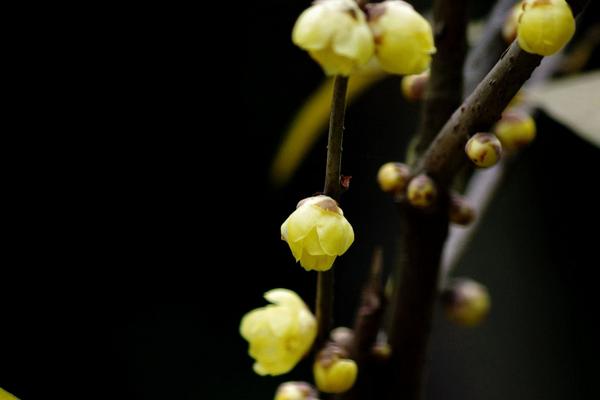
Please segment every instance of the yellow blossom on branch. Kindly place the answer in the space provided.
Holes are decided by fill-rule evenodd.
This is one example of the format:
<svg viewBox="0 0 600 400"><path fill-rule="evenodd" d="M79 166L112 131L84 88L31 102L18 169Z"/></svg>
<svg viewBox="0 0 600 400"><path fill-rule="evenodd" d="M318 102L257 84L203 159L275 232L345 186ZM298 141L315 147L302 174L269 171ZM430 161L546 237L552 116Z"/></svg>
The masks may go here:
<svg viewBox="0 0 600 400"><path fill-rule="evenodd" d="M332 198L322 195L306 198L298 204L298 208L288 217L281 227L281 235L283 240L287 242L296 260L307 270L325 271L331 268L336 257L345 253L354 241L354 232L352 227L345 217L343 212Z"/></svg>
<svg viewBox="0 0 600 400"><path fill-rule="evenodd" d="M316 320L306 305L296 293L287 289L272 289L263 296L272 304L251 311L244 316L240 325L240 332L243 338L249 342L249 353L256 361L253 367L255 372L260 375L280 375L288 372L295 366L311 347L316 336L317 330Z"/></svg>
<svg viewBox="0 0 600 400"><path fill-rule="evenodd" d="M293 29L292 38L294 44L309 52L310 56L319 63L327 75L350 75L356 67L367 63L372 56L374 49L373 38L366 21L365 15L353 0L318 0L300 15Z"/></svg>

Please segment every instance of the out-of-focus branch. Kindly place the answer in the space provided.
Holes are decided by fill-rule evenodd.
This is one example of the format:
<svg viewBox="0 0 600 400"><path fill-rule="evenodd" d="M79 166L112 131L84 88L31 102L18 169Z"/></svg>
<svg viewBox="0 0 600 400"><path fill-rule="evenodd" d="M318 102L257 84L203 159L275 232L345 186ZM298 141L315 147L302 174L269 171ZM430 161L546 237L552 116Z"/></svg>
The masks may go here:
<svg viewBox="0 0 600 400"><path fill-rule="evenodd" d="M490 71L497 61L502 52L506 49L507 45L502 36L502 29L508 13L517 0L499 0L492 9L486 21L484 30L481 37L476 45L470 50L465 62L464 93L470 95L477 85L486 74Z"/></svg>
<svg viewBox="0 0 600 400"><path fill-rule="evenodd" d="M393 294L392 305L393 312L388 340L392 350L388 365L381 377L382 392L387 399L397 399L416 400L422 397L425 363L437 286L441 252L447 234L448 224L447 210L448 198L442 189L439 198L438 208L431 213L424 213L403 202L398 205L401 221L401 256L398 261L396 274L399 278ZM435 0L433 6L435 41L437 52L432 61L429 86L424 105L416 150L417 154L423 153L438 131L461 101L462 93L462 75L466 42L466 1Z"/></svg>
<svg viewBox="0 0 600 400"><path fill-rule="evenodd" d="M355 360L360 372L353 388L339 397L345 400L355 400L368 398L373 391L374 372L373 357L372 351L378 335L382 320L385 302L382 283L383 261L382 247L377 247L374 251L369 276L362 292L360 303L355 319L354 328L354 336L350 350L351 358Z"/></svg>
<svg viewBox="0 0 600 400"><path fill-rule="evenodd" d="M433 5L433 26L435 42L437 51L432 60L429 79L421 112L420 124L416 138L417 142L415 147L416 155L419 156L423 153L452 113L460 104L462 98L463 76L463 68L466 50L466 29L467 25L466 0L456 0L454 1L435 1Z"/></svg>

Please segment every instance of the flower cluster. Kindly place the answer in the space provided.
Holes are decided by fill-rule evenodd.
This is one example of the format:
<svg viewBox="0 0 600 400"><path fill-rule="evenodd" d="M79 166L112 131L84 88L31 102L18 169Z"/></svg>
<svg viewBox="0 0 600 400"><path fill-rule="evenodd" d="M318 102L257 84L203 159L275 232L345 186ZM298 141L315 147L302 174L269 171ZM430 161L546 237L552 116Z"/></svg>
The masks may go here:
<svg viewBox="0 0 600 400"><path fill-rule="evenodd" d="M365 64L375 55L381 66L387 72L399 74L417 74L427 69L435 49L431 27L427 21L408 3L398 0L390 0L368 6L366 15L353 0L318 0L299 16L292 33L292 39L295 44L307 51L312 58L319 63L327 75L349 75L359 67Z"/></svg>

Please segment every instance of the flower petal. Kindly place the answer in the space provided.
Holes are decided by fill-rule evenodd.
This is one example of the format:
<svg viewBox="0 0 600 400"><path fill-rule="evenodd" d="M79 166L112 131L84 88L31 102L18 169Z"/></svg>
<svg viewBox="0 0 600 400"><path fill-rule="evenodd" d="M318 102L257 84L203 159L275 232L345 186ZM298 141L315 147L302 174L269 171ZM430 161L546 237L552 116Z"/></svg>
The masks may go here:
<svg viewBox="0 0 600 400"><path fill-rule="evenodd" d="M354 235L353 228L345 218L334 213L328 213L328 215L321 218L317 229L320 245L326 254L331 256L340 255L345 253L354 240Z"/></svg>
<svg viewBox="0 0 600 400"><path fill-rule="evenodd" d="M304 267L307 271L311 270L324 271L329 270L332 266L336 256L324 255L311 255L305 251L300 261L302 267Z"/></svg>
<svg viewBox="0 0 600 400"><path fill-rule="evenodd" d="M317 206L306 203L293 212L288 219L287 232L288 242L296 242L305 238L317 224L323 210Z"/></svg>
<svg viewBox="0 0 600 400"><path fill-rule="evenodd" d="M288 307L297 308L307 308L303 300L294 292L290 290L282 288L274 289L269 291L264 294L264 298L268 301L274 304L279 305L283 305Z"/></svg>

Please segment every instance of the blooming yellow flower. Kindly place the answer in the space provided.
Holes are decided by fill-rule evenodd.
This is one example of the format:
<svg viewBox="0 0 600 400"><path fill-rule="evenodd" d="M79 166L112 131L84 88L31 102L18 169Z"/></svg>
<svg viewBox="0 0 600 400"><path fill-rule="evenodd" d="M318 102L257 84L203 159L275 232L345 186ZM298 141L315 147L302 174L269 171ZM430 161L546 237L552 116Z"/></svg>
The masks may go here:
<svg viewBox="0 0 600 400"><path fill-rule="evenodd" d="M316 385L319 390L326 393L343 393L350 389L353 385L356 379L358 371L357 365L352 359L337 358L337 357L331 360L322 361L318 360L314 363L313 370Z"/></svg>
<svg viewBox="0 0 600 400"><path fill-rule="evenodd" d="M332 198L322 195L306 198L298 204L298 208L288 217L281 227L281 236L288 244L296 260L307 270L325 271L331 268L336 257L345 253L354 240L354 232L352 227L345 217L343 212Z"/></svg>
<svg viewBox="0 0 600 400"><path fill-rule="evenodd" d="M289 372L300 360L310 348L316 336L317 330L316 320L300 297L291 290L283 289L272 289L263 296L272 304L256 309L246 314L243 318L240 325L240 332L243 338L249 342L249 353L256 361L253 367L255 372L260 375L279 375Z"/></svg>
<svg viewBox="0 0 600 400"><path fill-rule="evenodd" d="M432 54L436 52L431 26L410 4L399 0L391 0L371 5L368 10L369 24L375 38L375 47L376 57L385 71L397 74L417 74L423 72L429 67Z"/></svg>
<svg viewBox="0 0 600 400"><path fill-rule="evenodd" d="M372 56L374 49L373 38L366 21L365 15L353 0L318 0L301 14L296 22L292 34L293 43L309 52L310 56L319 63L327 75L343 75L348 76L358 66L366 64Z"/></svg>
<svg viewBox="0 0 600 400"><path fill-rule="evenodd" d="M521 48L527 52L545 56L552 55L561 49L571 38L575 31L575 21L569 5L565 0L526 0L523 4L523 11L519 18L517 33L518 42Z"/></svg>

